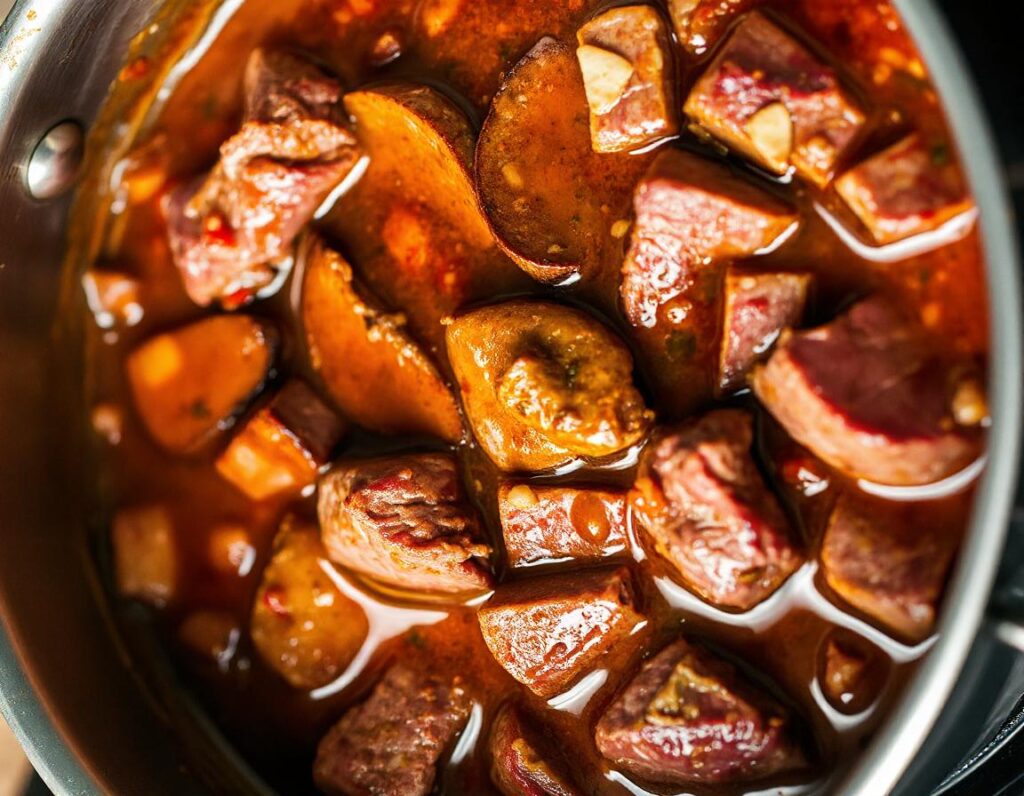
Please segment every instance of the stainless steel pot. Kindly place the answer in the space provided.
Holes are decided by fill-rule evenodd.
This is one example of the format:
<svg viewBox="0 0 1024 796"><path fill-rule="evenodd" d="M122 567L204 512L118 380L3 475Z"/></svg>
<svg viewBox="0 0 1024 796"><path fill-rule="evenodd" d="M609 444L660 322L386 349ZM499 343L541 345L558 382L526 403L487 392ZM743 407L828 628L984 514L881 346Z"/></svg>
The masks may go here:
<svg viewBox="0 0 1024 796"><path fill-rule="evenodd" d="M172 672L158 671L143 679L115 641L94 570L78 486L93 477L82 440L76 397L81 376L64 334L58 347L53 331L59 324L61 268L70 195L62 192L75 175L76 149L73 127L39 151L36 146L55 125L68 119L90 128L135 34L147 28L163 4L142 0L20 0L0 30L0 541L0 708L49 786L58 794L259 792L262 788L174 686ZM949 588L939 626L939 638L899 704L845 782L843 793L877 796L897 788L906 793L927 793L977 741L974 731L964 734L964 710L997 705L998 698L983 673L996 657L1007 665L1006 643L1024 652L1024 588L998 590L997 578L1010 518L1021 432L1022 323L1017 253L1010 208L985 116L950 35L929 0L895 0L925 58L948 114L978 206L987 263L993 349L990 388L993 422L988 459L965 546ZM936 753L945 761L942 774L927 764ZM1013 577L1022 558L1008 562L1006 577ZM154 675L163 692L151 691Z"/></svg>

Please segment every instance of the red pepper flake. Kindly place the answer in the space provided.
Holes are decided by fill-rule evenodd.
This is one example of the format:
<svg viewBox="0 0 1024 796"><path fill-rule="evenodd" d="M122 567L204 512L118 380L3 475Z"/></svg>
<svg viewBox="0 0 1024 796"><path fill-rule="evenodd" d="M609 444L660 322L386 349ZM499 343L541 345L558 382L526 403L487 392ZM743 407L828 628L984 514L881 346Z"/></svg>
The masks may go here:
<svg viewBox="0 0 1024 796"><path fill-rule="evenodd" d="M149 74L151 66L149 59L145 56L139 56L128 62L122 69L119 75L119 79L124 82L136 80L144 77Z"/></svg>
<svg viewBox="0 0 1024 796"><path fill-rule="evenodd" d="M217 244L230 247L235 245L235 232L227 222L223 215L217 212L213 212L206 217L203 221L203 230L205 239L209 243Z"/></svg>

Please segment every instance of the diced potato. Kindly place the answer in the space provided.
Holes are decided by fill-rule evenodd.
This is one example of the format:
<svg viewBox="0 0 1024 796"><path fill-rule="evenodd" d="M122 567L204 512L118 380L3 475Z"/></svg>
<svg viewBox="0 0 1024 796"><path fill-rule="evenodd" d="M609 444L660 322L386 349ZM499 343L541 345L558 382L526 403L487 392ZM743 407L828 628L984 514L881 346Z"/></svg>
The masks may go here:
<svg viewBox="0 0 1024 796"><path fill-rule="evenodd" d="M270 403L249 419L217 460L217 471L253 500L262 500L279 495L294 495L314 483L318 469L325 464L329 453L341 437L342 424L330 409L323 404L312 390L300 381L294 381L286 385Z"/></svg>
<svg viewBox="0 0 1024 796"><path fill-rule="evenodd" d="M788 164L793 148L793 124L791 116L784 104L780 102L772 102L755 112L746 122L744 128L753 146L770 165L774 171L784 171Z"/></svg>
<svg viewBox="0 0 1024 796"><path fill-rule="evenodd" d="M371 305L361 296L350 266L337 252L311 236L302 250L306 263L302 302L302 317L312 362L334 401L348 417L365 427L384 432L429 434L454 442L462 438L462 421L455 398L435 366L406 331L401 317L384 313Z"/></svg>
<svg viewBox="0 0 1024 796"><path fill-rule="evenodd" d="M171 453L186 454L198 451L232 420L258 391L267 377L276 348L277 336L273 329L246 315L210 317L152 338L134 350L127 359L126 370L136 409L147 429L156 442Z"/></svg>
<svg viewBox="0 0 1024 796"><path fill-rule="evenodd" d="M678 128L670 34L660 13L648 5L616 6L591 19L578 30L577 37L580 46L577 51L590 111L591 144L595 152L614 152L634 150L659 139L676 134Z"/></svg>
<svg viewBox="0 0 1024 796"><path fill-rule="evenodd" d="M140 301L140 285L137 280L125 274L114 271L104 271L93 268L86 272L81 279L87 303L98 326L104 329L112 328L116 326L131 326L139 322L143 315L143 307Z"/></svg>
<svg viewBox="0 0 1024 796"><path fill-rule="evenodd" d="M368 633L368 621L361 607L342 593L325 572L326 556L317 529L288 517L275 539L273 556L266 568L254 604L251 623L251 634L254 645L264 660L295 688L309 690L326 685L342 674L359 650Z"/></svg>
<svg viewBox="0 0 1024 796"><path fill-rule="evenodd" d="M163 607L175 597L178 574L178 562L172 518L166 508L159 506L140 506L118 510L114 517L111 532L117 589L122 596L140 600L157 607Z"/></svg>

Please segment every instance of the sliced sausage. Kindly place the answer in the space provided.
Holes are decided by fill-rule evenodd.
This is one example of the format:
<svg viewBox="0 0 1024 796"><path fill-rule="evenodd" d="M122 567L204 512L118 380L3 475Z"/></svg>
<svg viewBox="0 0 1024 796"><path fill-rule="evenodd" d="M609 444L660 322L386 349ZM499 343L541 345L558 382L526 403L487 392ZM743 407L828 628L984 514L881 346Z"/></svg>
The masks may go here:
<svg viewBox="0 0 1024 796"><path fill-rule="evenodd" d="M489 743L492 780L504 796L577 796L581 793L566 777L549 762L538 741L551 741L551 738L540 738L534 727L528 725L520 710L510 703L502 706L492 722ZM550 743L543 745L550 748Z"/></svg>
<svg viewBox="0 0 1024 796"><path fill-rule="evenodd" d="M755 363L766 357L784 329L798 324L805 308L812 275L781 272L756 273L729 267L725 280L724 317L719 363L718 391L722 395L745 387L747 375Z"/></svg>
<svg viewBox="0 0 1024 796"><path fill-rule="evenodd" d="M581 560L599 558L623 550L626 544L626 497L624 492L582 487L546 487L507 482L500 485L498 492L498 504L504 542L509 566L515 568L564 559Z"/></svg>
<svg viewBox="0 0 1024 796"><path fill-rule="evenodd" d="M806 758L791 737L792 719L776 701L745 683L732 666L701 647L679 639L649 660L597 723L595 738L601 754L627 771L653 781L674 784L732 782L754 780L802 767Z"/></svg>
<svg viewBox="0 0 1024 796"><path fill-rule="evenodd" d="M836 167L865 124L865 114L856 101L841 84L834 70L811 53L806 47L763 14L755 11L745 15L692 89L683 110L707 132L769 171L782 174L792 166L804 178L820 186L828 185Z"/></svg>
<svg viewBox="0 0 1024 796"><path fill-rule="evenodd" d="M886 244L932 230L973 207L958 167L950 158L947 145L940 144L929 147L920 135L914 133L849 170L836 181L835 189L865 226L877 244Z"/></svg>
<svg viewBox="0 0 1024 796"><path fill-rule="evenodd" d="M366 700L350 710L328 732L319 744L314 765L314 779L317 787L330 796L363 796L368 793L383 796L426 796L431 793L437 772L437 763L461 732L469 716L471 701L459 677L445 677L429 673L422 662L418 665L397 663L387 671Z"/></svg>
<svg viewBox="0 0 1024 796"><path fill-rule="evenodd" d="M318 509L323 539L331 559L359 573L393 587L415 591L453 593L480 592L490 587L491 577L487 562L492 550L484 541L481 519L465 497L454 458L445 454L419 454L340 463L320 481Z"/></svg>
<svg viewBox="0 0 1024 796"><path fill-rule="evenodd" d="M659 552L688 587L713 604L746 611L772 594L801 563L802 556L794 545L792 531L776 499L763 480L752 457L752 419L741 410L718 410L686 425L663 433L646 454L631 498L637 523Z"/></svg>
<svg viewBox="0 0 1024 796"><path fill-rule="evenodd" d="M475 310L456 318L447 329L448 356L461 389L464 407L479 444L503 471L542 470L583 457L593 458L613 455L638 442L645 435L653 417L633 383L633 359L622 342L594 318L578 310L549 302L516 300Z"/></svg>
<svg viewBox="0 0 1024 796"><path fill-rule="evenodd" d="M662 17L653 7L645 5L616 6L592 18L579 29L577 56L582 73L590 114L591 143L595 152L614 152L634 150L661 138L677 134L678 123L674 92L674 67L668 28Z"/></svg>
<svg viewBox="0 0 1024 796"><path fill-rule="evenodd" d="M334 584L324 569L326 554L316 529L289 516L284 522L274 541L272 556L263 573L252 609L250 633L255 647L265 662L296 689L310 690L326 685L341 675L357 654L368 634L368 620L361 607L342 593Z"/></svg>
<svg viewBox="0 0 1024 796"><path fill-rule="evenodd" d="M534 578L503 585L477 613L485 642L497 661L517 680L545 699L560 693L585 672L593 668L604 654L628 636L643 618L637 605L637 599L628 568L621 567Z"/></svg>
<svg viewBox="0 0 1024 796"><path fill-rule="evenodd" d="M956 396L955 371L935 352L933 343L891 303L877 296L860 302L833 321L817 328L786 335L766 364L756 369L752 381L756 395L792 437L827 462L849 474L874 482L896 485L924 485L952 475L973 461L979 453L980 431L956 421L972 419L953 410Z"/></svg>
<svg viewBox="0 0 1024 796"><path fill-rule="evenodd" d="M307 60L284 52L257 49L250 57L245 74L245 113L241 130L221 146L221 159L206 178L182 187L168 197L166 212L171 251L190 298L202 307L219 300L229 309L243 304L276 277L274 262L284 257L301 228L310 220L319 206L355 165L359 152L341 104L342 86Z"/></svg>

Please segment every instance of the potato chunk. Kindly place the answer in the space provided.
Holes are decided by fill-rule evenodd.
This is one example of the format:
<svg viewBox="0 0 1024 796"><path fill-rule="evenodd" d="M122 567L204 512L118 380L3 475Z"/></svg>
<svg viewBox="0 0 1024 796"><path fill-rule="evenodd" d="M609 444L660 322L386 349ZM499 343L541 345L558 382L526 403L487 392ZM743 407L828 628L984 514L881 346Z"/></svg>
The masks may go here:
<svg viewBox="0 0 1024 796"><path fill-rule="evenodd" d="M943 146L930 150L919 135L911 135L863 162L840 177L836 182L836 190L867 228L876 243L887 244L935 229L951 219L973 207L957 165L949 160L948 153Z"/></svg>
<svg viewBox="0 0 1024 796"><path fill-rule="evenodd" d="M368 633L368 621L361 607L338 590L322 567L326 561L326 554L316 529L289 517L284 522L274 542L273 555L263 573L253 606L250 631L253 642L261 657L293 687L307 691L325 685L340 676L358 652Z"/></svg>
<svg viewBox="0 0 1024 796"><path fill-rule="evenodd" d="M146 602L157 607L162 607L175 597L179 564L175 543L175 533L172 519L167 509L161 506L139 506L119 510L114 516L111 533L117 589L121 595Z"/></svg>
<svg viewBox="0 0 1024 796"><path fill-rule="evenodd" d="M669 34L663 18L652 6L632 5L612 8L591 19L579 29L577 57L582 71L590 113L591 142L595 152L616 152L633 150L677 132L678 125L674 94L674 77Z"/></svg>
<svg viewBox="0 0 1024 796"><path fill-rule="evenodd" d="M299 380L287 383L269 404L249 419L217 460L217 471L253 500L263 500L276 495L299 493L314 482L319 468L326 464L329 454L341 437L343 426L331 409L325 406L311 389Z"/></svg>
<svg viewBox="0 0 1024 796"><path fill-rule="evenodd" d="M230 423L260 389L267 377L277 346L277 333L261 322L244 315L210 317L152 338L131 352L126 361L127 376L136 409L151 436L169 453L186 454L198 451Z"/></svg>
<svg viewBox="0 0 1024 796"><path fill-rule="evenodd" d="M632 381L633 360L622 342L595 320L581 311L545 301L512 301L472 311L456 319L448 328L448 350L469 419L480 445L503 471L542 470L582 457L604 457L618 452L640 441L654 419Z"/></svg>
<svg viewBox="0 0 1024 796"><path fill-rule="evenodd" d="M692 89L683 110L706 131L767 170L781 175L792 166L805 179L821 187L828 184L836 167L864 126L866 116L854 98L843 88L835 71L762 13L754 11L745 16Z"/></svg>
<svg viewBox="0 0 1024 796"><path fill-rule="evenodd" d="M305 272L302 301L302 318L311 360L334 401L349 418L368 428L384 432L430 434L451 442L461 440L463 428L455 397L434 365L406 330L404 316L384 312L364 298L350 266L340 254L312 236L304 246Z"/></svg>

